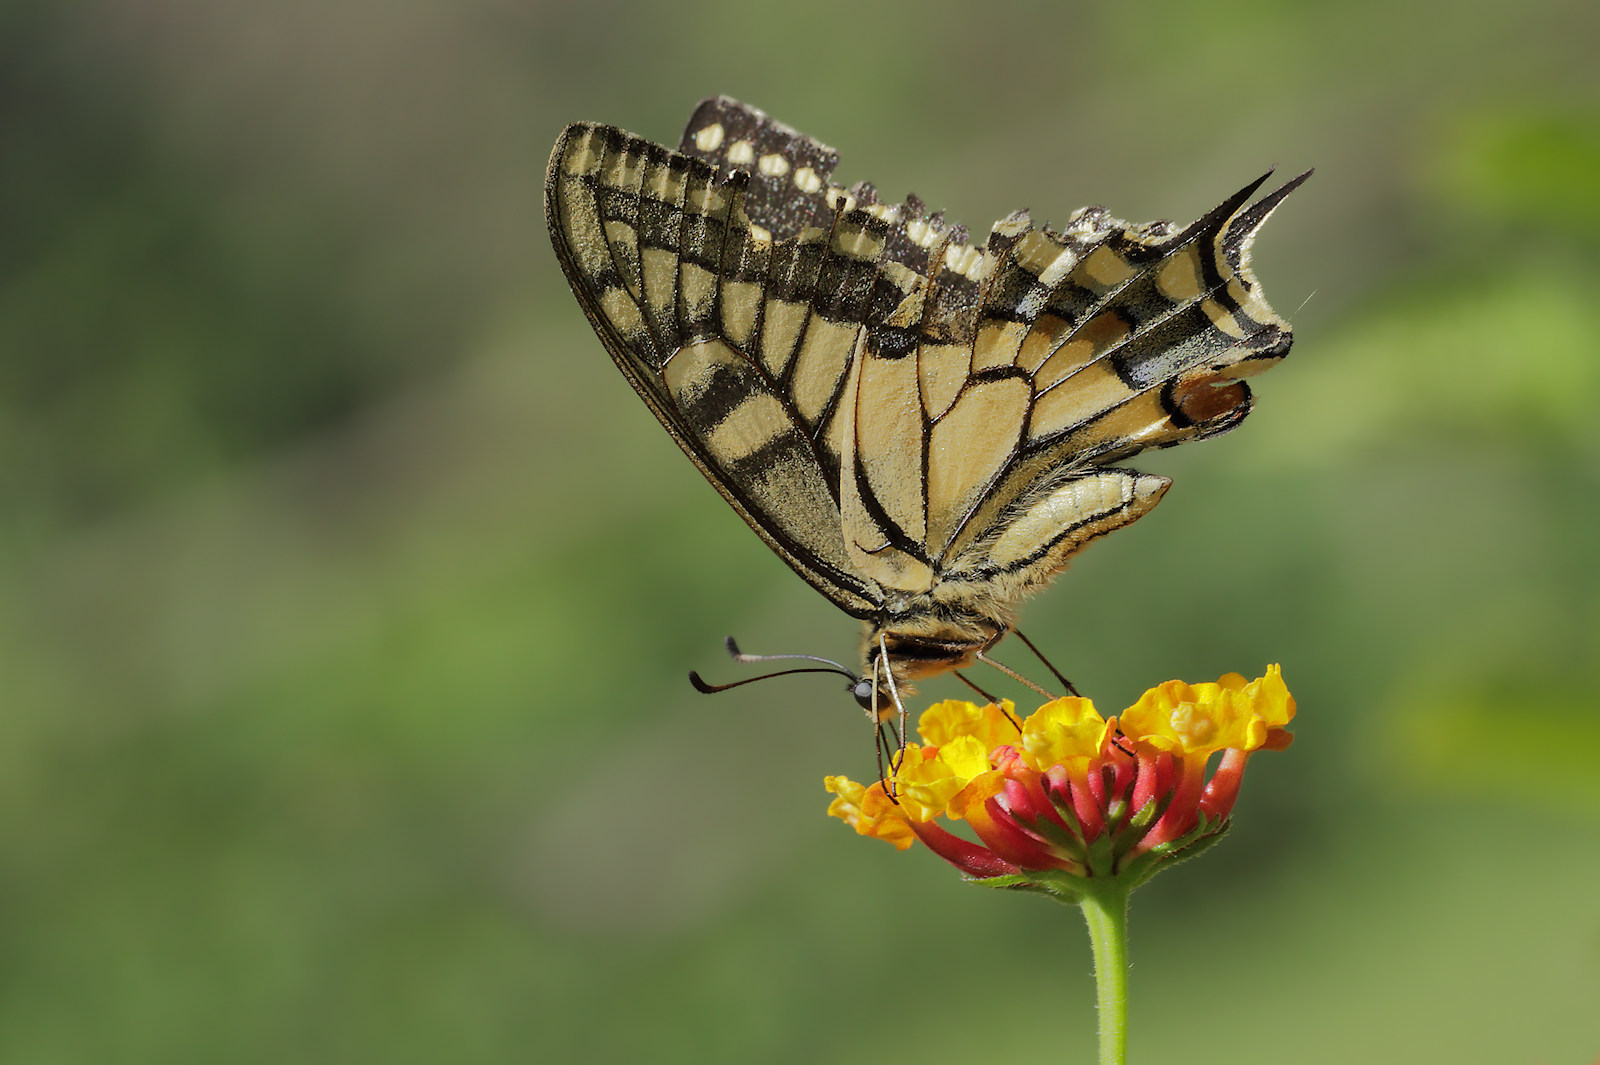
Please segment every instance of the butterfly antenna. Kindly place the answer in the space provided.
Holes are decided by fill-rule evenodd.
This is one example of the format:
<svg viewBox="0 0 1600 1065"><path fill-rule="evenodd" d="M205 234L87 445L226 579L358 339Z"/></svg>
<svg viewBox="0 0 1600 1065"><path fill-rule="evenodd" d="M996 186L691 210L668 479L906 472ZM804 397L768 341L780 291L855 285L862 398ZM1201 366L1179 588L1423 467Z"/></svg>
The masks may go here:
<svg viewBox="0 0 1600 1065"><path fill-rule="evenodd" d="M1077 697L1080 693L1073 683L1063 675L1043 653L1019 629L1013 628L1011 630L1052 674L1062 685L1070 695Z"/></svg>
<svg viewBox="0 0 1600 1065"><path fill-rule="evenodd" d="M758 663L785 660L803 659L820 663L853 680L860 679L840 663L817 656L795 653L763 655L749 654L741 651L734 637L730 636L726 638L725 645L730 657L741 663Z"/></svg>
<svg viewBox="0 0 1600 1065"><path fill-rule="evenodd" d="M731 657L742 663L755 663L798 659L821 663L820 667L804 667L782 670L725 684L715 685L708 683L695 670L689 673L690 682L696 690L706 694L718 693L747 684L782 676L806 673L826 673L844 676L854 684L860 679L841 664L821 657L801 654L751 655L741 652L734 638L730 636L726 640L726 647Z"/></svg>
<svg viewBox="0 0 1600 1065"><path fill-rule="evenodd" d="M697 691L707 694L717 693L760 681L782 676L806 673L827 673L834 674L842 672L831 669L806 667L779 671L724 684L714 685L707 682L695 671L690 671L689 678L692 685ZM844 676L852 676L845 671Z"/></svg>

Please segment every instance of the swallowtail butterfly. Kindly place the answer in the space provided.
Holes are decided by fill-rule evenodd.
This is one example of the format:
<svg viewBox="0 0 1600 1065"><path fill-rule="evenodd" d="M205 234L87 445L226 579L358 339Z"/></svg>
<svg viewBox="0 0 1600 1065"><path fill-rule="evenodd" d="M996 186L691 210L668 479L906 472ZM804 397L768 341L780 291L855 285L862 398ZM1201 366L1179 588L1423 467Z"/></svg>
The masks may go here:
<svg viewBox="0 0 1600 1065"><path fill-rule="evenodd" d="M1125 223L1098 206L1076 210L1058 233L1019 211L997 222L982 247L912 195L902 203L880 202L871 184L835 185L836 151L736 100L721 96L699 104L676 152L608 125L567 126L553 149L546 182L546 214L556 254L581 307L622 373L708 480L773 551L834 604L865 624L864 675L855 693L870 708L895 706L917 678L968 666L1010 630L1018 601L1043 586L1091 539L1133 522L1157 504L1170 481L1110 465L1142 451L1215 435L1237 426L1251 408L1251 392L1239 379L1274 366L1290 349L1291 330L1266 302L1248 264L1252 240L1271 212L1308 174L1250 203L1265 175L1189 225Z"/></svg>

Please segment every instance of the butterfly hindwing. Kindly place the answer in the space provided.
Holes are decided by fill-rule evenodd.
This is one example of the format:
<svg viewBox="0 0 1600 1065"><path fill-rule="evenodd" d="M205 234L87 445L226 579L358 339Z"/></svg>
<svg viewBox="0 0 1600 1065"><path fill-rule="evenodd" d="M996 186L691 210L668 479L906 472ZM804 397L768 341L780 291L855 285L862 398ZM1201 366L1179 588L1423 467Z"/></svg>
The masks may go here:
<svg viewBox="0 0 1600 1065"><path fill-rule="evenodd" d="M1241 213L1240 208L1260 184L1258 180L1180 233L1161 223L1132 228L1093 208L1077 212L1062 236L1029 227L1014 238L1017 216L998 225L988 253L994 265L974 340L974 361L1022 370L1030 381L1032 398L1022 439L1001 476L984 490L982 501L947 544L944 563L954 571L987 564L981 551L967 556L968 548L1006 535L1016 545L1019 533L1005 527L1035 502L1044 514L1060 512L1054 482L1153 448L1216 434L1237 425L1250 410L1250 391L1238 378L1262 371L1287 354L1291 330L1262 299L1248 268L1249 241L1275 205L1303 179L1303 175ZM1128 521L1143 513L1160 497L1155 483L1146 483L1129 502Z"/></svg>

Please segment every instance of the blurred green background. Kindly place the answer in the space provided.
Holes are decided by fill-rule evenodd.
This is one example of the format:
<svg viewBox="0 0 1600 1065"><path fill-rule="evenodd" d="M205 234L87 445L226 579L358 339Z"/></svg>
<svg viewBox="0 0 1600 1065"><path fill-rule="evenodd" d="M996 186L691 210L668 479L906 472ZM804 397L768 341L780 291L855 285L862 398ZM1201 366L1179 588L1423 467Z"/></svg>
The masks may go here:
<svg viewBox="0 0 1600 1065"><path fill-rule="evenodd" d="M1093 1006L1086 938L1071 910L968 886L926 852L897 853L825 818L824 773L872 774L867 726L832 681L803 677L708 699L689 691L686 670L734 678L719 641L854 658L856 629L763 549L685 461L611 365L566 289L543 230L541 188L547 151L566 121L598 119L671 143L702 96L735 94L841 149L840 178L918 194L979 230L1018 205L1054 222L1094 201L1129 219L1191 218L1269 166L1319 169L1264 230L1256 268L1299 338L1239 433L1138 463L1177 482L1154 515L1093 548L1025 613L1026 628L1101 706L1117 709L1151 682L1282 664L1302 707L1294 749L1255 762L1228 842L1143 891L1133 907L1133 1051L1136 1061L1592 1063L1600 1053L1600 535L1600 10L1592 3L1083 3L521 4L503 0L241 4L172 0L11 1L0 22L0 1061L10 1062L914 1062L1091 1059Z"/></svg>

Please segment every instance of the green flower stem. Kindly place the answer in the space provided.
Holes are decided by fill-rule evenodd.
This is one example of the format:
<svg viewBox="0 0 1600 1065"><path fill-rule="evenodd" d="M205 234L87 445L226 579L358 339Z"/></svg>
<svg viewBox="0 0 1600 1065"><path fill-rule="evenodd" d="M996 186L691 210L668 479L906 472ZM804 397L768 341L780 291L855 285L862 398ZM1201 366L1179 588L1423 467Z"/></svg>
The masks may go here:
<svg viewBox="0 0 1600 1065"><path fill-rule="evenodd" d="M1099 1037L1099 1065L1125 1065L1127 1030L1127 918L1129 888L1116 877L1087 879L1088 889L1081 892L1080 904L1090 935L1096 972Z"/></svg>

